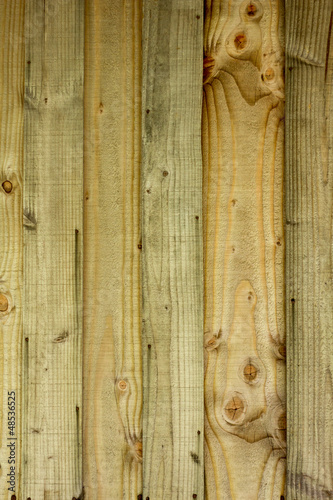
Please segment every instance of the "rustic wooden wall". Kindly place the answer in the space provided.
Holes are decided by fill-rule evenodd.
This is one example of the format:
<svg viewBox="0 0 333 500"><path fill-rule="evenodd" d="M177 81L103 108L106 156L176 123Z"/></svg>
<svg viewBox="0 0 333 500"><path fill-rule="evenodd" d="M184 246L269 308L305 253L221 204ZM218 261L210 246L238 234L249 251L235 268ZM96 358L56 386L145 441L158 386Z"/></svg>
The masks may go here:
<svg viewBox="0 0 333 500"><path fill-rule="evenodd" d="M0 0L0 224L0 500L165 500L174 499L293 500L328 499L333 497L332 438L333 434L332 355L333 290L332 283L332 60L332 1L285 0L267 0ZM10 466L15 467L15 486L11 489ZM286 47L286 93L284 87L284 51ZM289 430L286 444L286 404Z"/></svg>
<svg viewBox="0 0 333 500"><path fill-rule="evenodd" d="M205 31L205 76L203 118L205 305L205 470L206 499L230 498L251 500L260 499L279 499L284 492L285 470L285 330L284 307L284 233L283 228L284 110L283 55L284 13L280 1L231 1L212 0L206 2Z"/></svg>

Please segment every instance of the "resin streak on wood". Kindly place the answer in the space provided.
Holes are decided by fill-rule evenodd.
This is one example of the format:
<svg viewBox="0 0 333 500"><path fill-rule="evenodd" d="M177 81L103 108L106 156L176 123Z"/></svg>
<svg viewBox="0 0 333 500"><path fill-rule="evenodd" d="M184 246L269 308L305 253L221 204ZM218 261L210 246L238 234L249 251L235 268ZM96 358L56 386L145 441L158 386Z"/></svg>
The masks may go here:
<svg viewBox="0 0 333 500"><path fill-rule="evenodd" d="M84 448L83 464L85 500L137 500L142 492L142 383L140 297L140 262L141 244L139 208L141 129L141 1L125 0L87 0L85 18L85 98L84 173L85 177L84 196L85 209L84 258L85 277L84 282Z"/></svg>
<svg viewBox="0 0 333 500"><path fill-rule="evenodd" d="M279 499L284 492L285 472L285 342L284 311L284 243L282 198L283 192L283 119L284 115L283 52L283 12L279 1L206 1L203 121L202 132L204 171L205 347L205 434L206 446L205 471L206 498L215 500L222 498L256 500Z"/></svg>

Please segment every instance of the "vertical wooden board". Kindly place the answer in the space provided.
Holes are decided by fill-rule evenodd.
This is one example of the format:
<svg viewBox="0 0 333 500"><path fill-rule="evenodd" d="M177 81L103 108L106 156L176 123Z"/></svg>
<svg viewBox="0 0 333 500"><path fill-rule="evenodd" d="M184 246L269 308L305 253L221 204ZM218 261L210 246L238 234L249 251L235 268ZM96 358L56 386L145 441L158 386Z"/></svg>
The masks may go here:
<svg viewBox="0 0 333 500"><path fill-rule="evenodd" d="M333 187L332 168L333 124L332 120L333 106L332 96L333 72L332 2L328 0L319 2L286 0L286 7L286 237L287 251L286 258L287 354L288 384L287 389L288 451L287 498L301 500L314 499L327 499L333 497L333 386L332 382L333 354L332 326L333 322L332 246L332 217Z"/></svg>
<svg viewBox="0 0 333 500"><path fill-rule="evenodd" d="M205 439L206 445L205 468L205 493L208 500L226 499L243 500L279 500L284 493L285 473L285 346L283 196L284 141L283 132L284 102L283 14L282 3L277 0L269 1L214 0L206 2L205 21L204 99L202 132L204 175L204 255L205 269Z"/></svg>
<svg viewBox="0 0 333 500"><path fill-rule="evenodd" d="M20 490L20 472L21 450L20 444L21 406L21 350L22 328L22 180L23 154L23 108L24 74L24 1L20 0L7 1L0 0L1 43L0 62L1 71L0 88L0 265L0 436L1 449L0 454L1 475L0 480L0 499L9 499ZM15 392L15 403L12 399L8 408L8 393ZM12 429L7 428L11 423L16 424ZM11 472L15 474L7 476Z"/></svg>
<svg viewBox="0 0 333 500"><path fill-rule="evenodd" d="M141 248L139 196L140 183L141 119L141 1L123 0L87 0L85 18L85 165L84 300L84 488L86 499L111 500L125 499L136 500L142 492L142 377L140 303L140 258Z"/></svg>
<svg viewBox="0 0 333 500"><path fill-rule="evenodd" d="M203 372L202 205L202 167L201 148L202 50L203 6L201 0L145 0L143 30L143 103L142 218L143 330L143 373L144 379L143 430L143 497L151 500L197 498L203 500Z"/></svg>
<svg viewBox="0 0 333 500"><path fill-rule="evenodd" d="M22 498L59 500L79 498L82 488L82 297L83 118L83 54L84 2L80 0L65 1L29 0L26 4L26 55L24 117L24 184L23 207L24 241L23 394L23 423Z"/></svg>

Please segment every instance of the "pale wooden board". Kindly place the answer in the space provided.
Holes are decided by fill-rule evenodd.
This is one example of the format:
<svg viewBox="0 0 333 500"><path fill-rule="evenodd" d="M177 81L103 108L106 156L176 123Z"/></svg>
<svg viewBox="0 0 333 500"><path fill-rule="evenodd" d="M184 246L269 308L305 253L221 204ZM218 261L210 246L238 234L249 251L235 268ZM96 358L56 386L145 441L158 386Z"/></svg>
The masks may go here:
<svg viewBox="0 0 333 500"><path fill-rule="evenodd" d="M26 4L25 34L26 42L24 115L24 184L23 207L24 241L23 392L22 443L22 500L65 500L79 497L82 490L82 292L83 152L83 78L84 2L80 0L65 1L29 0Z"/></svg>
<svg viewBox="0 0 333 500"><path fill-rule="evenodd" d="M205 25L204 97L202 135L204 172L204 195L205 355L205 499L210 500L224 499L243 500L279 500L284 491L285 475L285 354L283 196L284 143L283 131L284 102L283 75L283 18L282 1L267 1L213 0L206 2Z"/></svg>
<svg viewBox="0 0 333 500"><path fill-rule="evenodd" d="M88 0L86 4L85 25L85 133L84 138L85 158L85 198L84 268L85 272L84 299L84 486L85 500L136 500L142 491L142 383L140 296L140 256L141 250L140 213L141 87L141 1L123 0Z"/></svg>
<svg viewBox="0 0 333 500"><path fill-rule="evenodd" d="M0 499L10 499L14 493L7 489L12 486L7 483L10 466L15 467L15 490L16 496L20 489L20 472L21 450L20 442L21 408L21 372L22 310L22 184L23 158L23 103L24 79L24 2L20 0L7 1L0 0L0 41L1 45L0 58L1 77L0 82L0 410L0 441L1 445L0 458L1 471L0 482ZM9 443L8 416L14 416L8 413L8 394L15 390L15 418L16 422L15 435L15 463L8 464L10 452Z"/></svg>
<svg viewBox="0 0 333 500"><path fill-rule="evenodd" d="M202 216L202 169L200 135L201 131L203 6L201 0L156 0L145 0L144 4L143 43L143 105L142 214L143 338L142 342L144 385L143 420L143 497L151 500L203 498L203 333Z"/></svg>
<svg viewBox="0 0 333 500"><path fill-rule="evenodd" d="M333 498L333 384L332 380L333 358L333 338L332 333L333 311L332 260L333 256L332 233L333 184L332 171L333 124L332 120L333 106L332 96L333 70L332 2L325 0L318 2L304 0L286 1L286 175L286 281L288 384L287 388L288 452L287 498L300 500Z"/></svg>

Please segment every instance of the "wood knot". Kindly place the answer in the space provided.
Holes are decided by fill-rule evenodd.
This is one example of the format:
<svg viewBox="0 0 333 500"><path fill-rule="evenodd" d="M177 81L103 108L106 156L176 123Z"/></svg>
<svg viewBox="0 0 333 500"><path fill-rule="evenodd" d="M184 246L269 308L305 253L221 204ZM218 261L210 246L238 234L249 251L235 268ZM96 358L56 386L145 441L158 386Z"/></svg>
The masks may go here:
<svg viewBox="0 0 333 500"><path fill-rule="evenodd" d="M252 364L248 364L244 367L243 374L246 381L250 382L254 381L257 377L258 373L257 368Z"/></svg>
<svg viewBox="0 0 333 500"><path fill-rule="evenodd" d="M8 311L9 306L9 302L7 296L1 293L0 296L0 312L4 312Z"/></svg>
<svg viewBox="0 0 333 500"><path fill-rule="evenodd" d="M251 2L251 3L248 4L246 8L246 12L249 17L251 17L255 16L256 12L257 12L257 8L255 4Z"/></svg>
<svg viewBox="0 0 333 500"><path fill-rule="evenodd" d="M247 39L245 34L243 33L239 33L234 39L234 44L236 49L240 51L244 49L246 47L247 43Z"/></svg>
<svg viewBox="0 0 333 500"><path fill-rule="evenodd" d="M118 382L118 386L119 390L124 391L126 391L127 387L127 384L125 380L121 380Z"/></svg>
<svg viewBox="0 0 333 500"><path fill-rule="evenodd" d="M12 184L9 180L5 180L2 184L3 189L7 194L11 193L12 189Z"/></svg>
<svg viewBox="0 0 333 500"><path fill-rule="evenodd" d="M274 69L272 67L268 67L263 76L265 81L272 81L274 79L275 75Z"/></svg>
<svg viewBox="0 0 333 500"><path fill-rule="evenodd" d="M205 347L207 351L211 351L219 346L222 340L222 334L221 330L216 334L212 335L209 331L205 333L204 338L204 347Z"/></svg>
<svg viewBox="0 0 333 500"><path fill-rule="evenodd" d="M232 396L227 402L224 408L224 416L227 421L232 424L241 424L244 419L246 411L246 405L241 395L237 393Z"/></svg>

